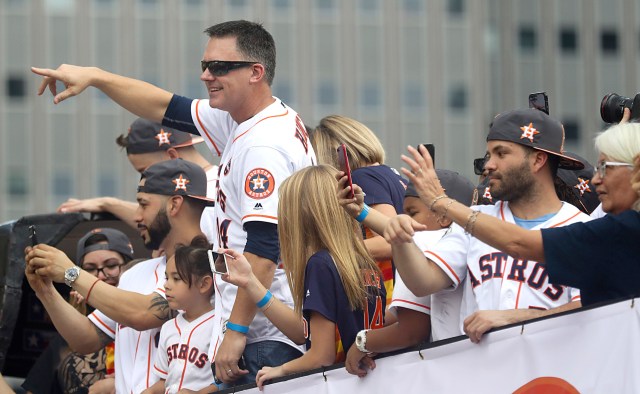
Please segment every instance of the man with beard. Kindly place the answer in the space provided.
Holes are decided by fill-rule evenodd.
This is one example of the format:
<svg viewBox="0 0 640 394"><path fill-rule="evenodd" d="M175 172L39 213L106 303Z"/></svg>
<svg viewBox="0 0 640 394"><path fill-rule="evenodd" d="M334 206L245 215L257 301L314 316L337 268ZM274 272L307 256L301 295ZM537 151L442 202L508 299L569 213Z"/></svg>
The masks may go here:
<svg viewBox="0 0 640 394"><path fill-rule="evenodd" d="M579 290L549 283L547 271L543 264L510 256L472 237L475 216L471 215L464 227L454 225L451 232L432 248L424 253L415 246L408 235L413 232L409 217L401 215L391 220L385 231L385 237L393 246L394 261L399 261L397 269L408 288L418 296L430 294L464 285L464 297L461 307L461 319L464 331L473 342L478 342L484 333L493 328L580 307ZM579 221L588 221L589 217L570 204L560 201L555 192L554 179L558 168L579 169L584 166L581 162L564 154L564 130L561 124L541 111L533 109L524 109L499 114L492 122L487 139L487 152L485 170L495 205L474 206L474 210L529 229L563 226ZM427 203L432 211L447 196L443 195ZM417 169L413 172L402 170L419 181L422 169ZM407 157L402 158L414 169L416 162ZM419 154L410 148L416 159Z"/></svg>
<svg viewBox="0 0 640 394"><path fill-rule="evenodd" d="M141 392L158 380L151 370L157 346L157 337L163 323L172 317L164 292L166 259L174 254L175 248L181 244L189 244L197 237L204 237L199 226L200 218L204 207L212 201L206 198L207 182L204 170L196 164L180 159L173 159L154 164L144 171L138 186L137 200L139 205L136 211L135 220L146 247L152 250L163 249L166 255L139 263L122 275L118 288L101 283L94 277L73 264L62 251L50 246L41 244L26 250L26 275L31 286L51 317L56 328L73 350L79 353L91 353L103 347L115 339L117 349L115 353L116 393ZM52 282L65 283L85 298L86 302L97 309L87 318L71 307L53 287Z"/></svg>

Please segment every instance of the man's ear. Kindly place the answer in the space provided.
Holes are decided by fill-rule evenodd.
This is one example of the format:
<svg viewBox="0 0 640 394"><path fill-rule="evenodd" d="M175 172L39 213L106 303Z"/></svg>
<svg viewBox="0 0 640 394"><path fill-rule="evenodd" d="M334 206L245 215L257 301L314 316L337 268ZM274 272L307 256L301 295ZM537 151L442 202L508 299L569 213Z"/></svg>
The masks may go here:
<svg viewBox="0 0 640 394"><path fill-rule="evenodd" d="M533 154L534 158L534 160L532 164L534 172L538 172L544 165L548 163L549 155L548 153L541 151L540 151L536 149Z"/></svg>
<svg viewBox="0 0 640 394"><path fill-rule="evenodd" d="M167 205L166 209L167 213L171 216L175 216L178 213L184 202L184 197L179 195L175 195L170 197L167 201Z"/></svg>
<svg viewBox="0 0 640 394"><path fill-rule="evenodd" d="M178 151L174 148L173 147L166 150L167 155L173 160L174 159L180 158Z"/></svg>
<svg viewBox="0 0 640 394"><path fill-rule="evenodd" d="M250 79L251 84L252 83L256 83L264 79L265 77L266 71L264 65L260 64L261 63L257 63L252 66L252 75Z"/></svg>

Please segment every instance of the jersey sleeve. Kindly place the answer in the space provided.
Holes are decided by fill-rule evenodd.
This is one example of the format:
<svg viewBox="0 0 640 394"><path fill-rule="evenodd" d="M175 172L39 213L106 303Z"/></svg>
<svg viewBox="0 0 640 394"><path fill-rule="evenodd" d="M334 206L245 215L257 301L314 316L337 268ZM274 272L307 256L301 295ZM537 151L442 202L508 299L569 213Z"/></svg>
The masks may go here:
<svg viewBox="0 0 640 394"><path fill-rule="evenodd" d="M293 168L286 156L274 148L265 146L250 147L239 157L234 159L233 165L242 167L242 170L237 172L243 179L235 179L241 186L239 206L243 224L249 221L262 221L277 224L278 190L283 181L293 173ZM270 160L265 160L266 156Z"/></svg>
<svg viewBox="0 0 640 394"><path fill-rule="evenodd" d="M451 231L440 239L435 245L424 252L425 256L436 264L453 282L453 288L457 288L465 279L467 270L467 255L470 245L470 235L464 234L464 230L454 222L451 227Z"/></svg>
<svg viewBox="0 0 640 394"><path fill-rule="evenodd" d="M163 325L161 330L158 344L158 348L156 354L154 362L153 371L155 375L162 379L166 380L168 375L169 367L168 363L167 350L168 346L167 341L168 333L171 328L169 325L173 325L175 323L173 318Z"/></svg>
<svg viewBox="0 0 640 394"><path fill-rule="evenodd" d="M193 100L191 104L191 113L193 121L198 131L203 138L211 151L214 155L221 156L224 149L231 134L237 125L228 113L224 111L210 107L208 100L204 99Z"/></svg>
<svg viewBox="0 0 640 394"><path fill-rule="evenodd" d="M316 256L312 256L308 261L305 276L305 296L303 304L303 311L308 312L313 311L319 313L332 322L336 322L338 318L337 302L334 295L337 294L336 279L328 263Z"/></svg>
<svg viewBox="0 0 640 394"><path fill-rule="evenodd" d="M430 315L431 313L431 296L419 297L415 296L406 286L396 271L395 282L393 292L392 300L389 306L389 310L397 316L397 308L404 308Z"/></svg>
<svg viewBox="0 0 640 394"><path fill-rule="evenodd" d="M95 325L102 331L106 334L113 339L115 339L116 330L117 326L117 322L108 317L103 313L96 309L88 316L89 320Z"/></svg>

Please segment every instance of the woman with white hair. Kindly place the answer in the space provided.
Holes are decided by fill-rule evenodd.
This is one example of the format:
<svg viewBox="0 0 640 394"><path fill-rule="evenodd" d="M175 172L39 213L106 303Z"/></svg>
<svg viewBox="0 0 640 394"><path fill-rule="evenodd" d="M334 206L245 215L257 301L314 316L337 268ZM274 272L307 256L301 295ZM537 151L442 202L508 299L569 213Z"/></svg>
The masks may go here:
<svg viewBox="0 0 640 394"><path fill-rule="evenodd" d="M451 219L476 238L505 252L514 258L534 260L546 264L550 282L580 288L583 306L591 304L640 294L640 214L637 210L640 186L640 123L625 123L616 125L599 134L595 141L599 156L595 173L590 186L598 195L607 216L588 222L540 230L528 230L478 212L449 198L441 187L426 148L419 152L412 148L407 148L413 157L402 157L411 169L401 169L416 187L422 200L435 212ZM384 237L394 245L411 242L411 235L422 226L403 215L391 220L385 231ZM417 259L407 259L397 264L411 264L417 268L420 263ZM632 180L638 182L636 191L632 186Z"/></svg>

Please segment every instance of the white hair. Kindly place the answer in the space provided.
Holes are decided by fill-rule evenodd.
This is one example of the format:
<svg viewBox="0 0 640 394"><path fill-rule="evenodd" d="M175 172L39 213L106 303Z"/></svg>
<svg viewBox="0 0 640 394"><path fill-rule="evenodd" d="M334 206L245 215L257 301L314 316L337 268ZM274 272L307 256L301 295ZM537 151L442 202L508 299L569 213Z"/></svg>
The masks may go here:
<svg viewBox="0 0 640 394"><path fill-rule="evenodd" d="M632 164L635 158L640 152L640 123L624 123L615 125L598 134L595 140L595 147L600 153L605 155L611 160Z"/></svg>

